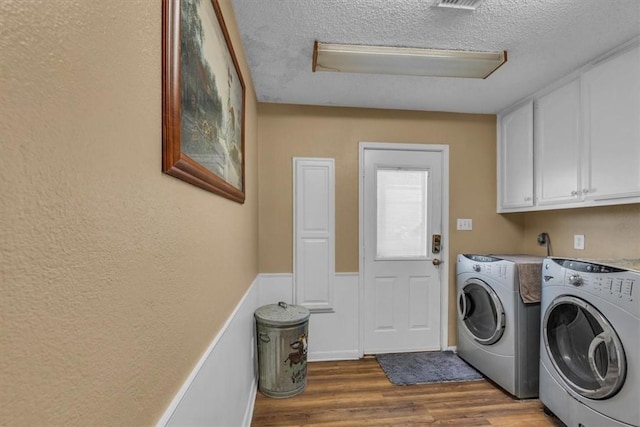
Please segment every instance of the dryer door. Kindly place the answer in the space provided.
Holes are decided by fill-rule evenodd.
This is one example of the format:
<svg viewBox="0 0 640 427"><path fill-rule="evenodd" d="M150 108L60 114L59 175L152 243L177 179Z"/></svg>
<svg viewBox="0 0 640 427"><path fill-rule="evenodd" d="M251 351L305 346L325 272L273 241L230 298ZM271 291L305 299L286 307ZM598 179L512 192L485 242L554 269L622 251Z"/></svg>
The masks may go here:
<svg viewBox="0 0 640 427"><path fill-rule="evenodd" d="M592 399L606 399L617 393L624 383L626 372L626 361L621 341L610 323L594 306L579 298L572 296L562 296L555 299L546 310L543 321L543 337L547 354L565 386L584 397Z"/></svg>
<svg viewBox="0 0 640 427"><path fill-rule="evenodd" d="M460 289L458 297L458 314L461 322L469 334L471 334L476 341L484 345L490 345L498 341L503 336L505 325L505 316L503 307L498 297L492 288L484 282L478 279L473 278L464 282Z"/></svg>

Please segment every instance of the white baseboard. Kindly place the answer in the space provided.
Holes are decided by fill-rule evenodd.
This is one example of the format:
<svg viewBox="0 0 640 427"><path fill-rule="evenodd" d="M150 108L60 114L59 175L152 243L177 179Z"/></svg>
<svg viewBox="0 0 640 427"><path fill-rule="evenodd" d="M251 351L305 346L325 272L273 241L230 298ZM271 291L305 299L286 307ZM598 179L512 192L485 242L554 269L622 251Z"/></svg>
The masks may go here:
<svg viewBox="0 0 640 427"><path fill-rule="evenodd" d="M242 427L250 427L251 425L255 404L255 400L256 398L258 385L257 382L257 376L252 383L250 389L250 393L248 399L249 403L246 408L245 414L243 420Z"/></svg>
<svg viewBox="0 0 640 427"><path fill-rule="evenodd" d="M343 360L359 360L362 356L359 350L355 349L356 350L338 351L328 351L324 352L320 351L317 351L309 355L309 361L312 362L330 361Z"/></svg>

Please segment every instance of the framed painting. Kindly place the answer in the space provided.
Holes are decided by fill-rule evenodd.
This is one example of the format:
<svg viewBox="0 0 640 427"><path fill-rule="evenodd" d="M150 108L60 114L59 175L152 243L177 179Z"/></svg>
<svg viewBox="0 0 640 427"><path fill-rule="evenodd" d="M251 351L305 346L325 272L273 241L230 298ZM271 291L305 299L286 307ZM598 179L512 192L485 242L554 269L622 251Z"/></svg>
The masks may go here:
<svg viewBox="0 0 640 427"><path fill-rule="evenodd" d="M245 201L245 157L244 138L245 108L245 86L222 14L218 0L163 0L162 92L163 104L163 151L162 170L166 173L203 189L241 203Z"/></svg>

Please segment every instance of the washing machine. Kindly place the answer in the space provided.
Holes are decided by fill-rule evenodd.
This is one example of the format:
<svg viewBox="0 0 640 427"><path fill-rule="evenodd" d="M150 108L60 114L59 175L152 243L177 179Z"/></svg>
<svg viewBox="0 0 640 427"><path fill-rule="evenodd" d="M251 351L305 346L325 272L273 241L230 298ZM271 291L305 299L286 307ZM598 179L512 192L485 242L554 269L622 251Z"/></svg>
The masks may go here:
<svg viewBox="0 0 640 427"><path fill-rule="evenodd" d="M540 302L525 303L520 293L520 276L518 266L526 264L537 267L531 286L539 288L543 257L521 256L510 256L508 260L502 256L467 254L458 254L456 263L458 354L465 361L516 398L529 398L538 396Z"/></svg>
<svg viewBox="0 0 640 427"><path fill-rule="evenodd" d="M544 405L569 427L578 426L590 427L601 426L639 426L640 420L640 260L612 261L577 260L564 258L548 257L543 262L542 280L540 366L540 399Z"/></svg>

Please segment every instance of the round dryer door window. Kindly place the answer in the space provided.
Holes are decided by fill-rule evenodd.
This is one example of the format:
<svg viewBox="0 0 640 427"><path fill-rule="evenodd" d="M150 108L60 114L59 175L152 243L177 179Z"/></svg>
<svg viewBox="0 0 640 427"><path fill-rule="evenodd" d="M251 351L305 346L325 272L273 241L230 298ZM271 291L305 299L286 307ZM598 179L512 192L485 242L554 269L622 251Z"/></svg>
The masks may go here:
<svg viewBox="0 0 640 427"><path fill-rule="evenodd" d="M498 297L494 291L489 285L478 279L469 279L464 283L458 296L458 314L461 321L465 328L473 337L478 342L485 345L489 345L498 341L503 336L505 325L504 320L505 316L503 307Z"/></svg>
<svg viewBox="0 0 640 427"><path fill-rule="evenodd" d="M612 326L598 310L587 302L579 298L571 296L563 296L555 299L545 312L542 332L547 353L557 372L566 386L583 397L594 399L606 399L617 393L624 383L626 372L626 361L621 341Z"/></svg>

